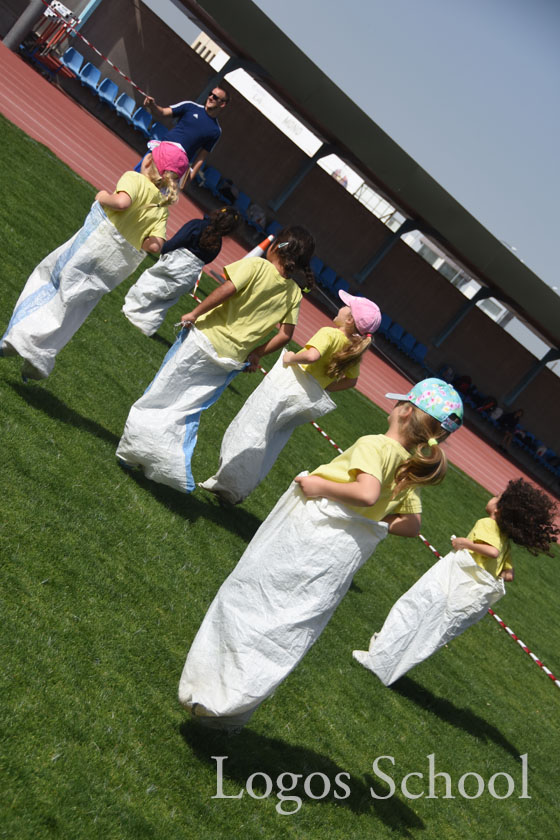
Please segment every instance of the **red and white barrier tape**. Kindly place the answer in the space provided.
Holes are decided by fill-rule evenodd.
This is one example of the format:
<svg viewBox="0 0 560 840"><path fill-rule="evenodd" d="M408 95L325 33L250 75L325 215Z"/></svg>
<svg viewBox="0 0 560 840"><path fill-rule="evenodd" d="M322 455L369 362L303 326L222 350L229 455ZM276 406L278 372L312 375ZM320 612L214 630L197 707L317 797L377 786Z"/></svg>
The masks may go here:
<svg viewBox="0 0 560 840"><path fill-rule="evenodd" d="M343 453L343 451L329 436L315 421L311 421L311 425L318 430L323 437L331 444L332 444L339 454Z"/></svg>
<svg viewBox="0 0 560 840"><path fill-rule="evenodd" d="M50 2L47 0L42 0L43 4L48 8L50 13L57 17L64 23L67 30L71 31L85 43L89 47L106 62L121 76L135 88L141 94L145 97L149 95L144 91L129 77L114 64L109 58L104 55L87 39L76 29L74 25L69 23L56 9L50 6Z"/></svg>
<svg viewBox="0 0 560 840"><path fill-rule="evenodd" d="M420 539L432 552L437 558L441 558L442 556L426 539L422 534L418 535Z"/></svg>
<svg viewBox="0 0 560 840"><path fill-rule="evenodd" d="M524 652L528 654L531 658L544 672L553 682L560 689L560 679L557 679L555 676L542 662L519 638L500 618L490 607L488 612L521 648Z"/></svg>

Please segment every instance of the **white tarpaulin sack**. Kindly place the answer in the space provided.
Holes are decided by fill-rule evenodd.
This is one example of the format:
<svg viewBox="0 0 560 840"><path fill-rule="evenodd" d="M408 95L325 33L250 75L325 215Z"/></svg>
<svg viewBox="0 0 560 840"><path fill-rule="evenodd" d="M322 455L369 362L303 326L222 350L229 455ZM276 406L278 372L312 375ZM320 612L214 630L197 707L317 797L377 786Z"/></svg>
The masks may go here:
<svg viewBox="0 0 560 840"><path fill-rule="evenodd" d="M319 636L348 589L356 572L387 534L389 526L368 519L346 507L326 499L308 500L294 481L256 533L239 562L219 590L205 617L188 654L179 685L179 700L206 724L225 729L244 724L255 710L293 670Z"/></svg>
<svg viewBox="0 0 560 840"><path fill-rule="evenodd" d="M132 405L116 455L126 466L141 466L149 479L168 485L183 492L191 492L196 486L189 466L196 443L201 413L215 402L236 374L244 367L245 363L218 356L213 346L200 329L191 326L190 330L183 329L167 354L159 371L144 395Z"/></svg>
<svg viewBox="0 0 560 840"><path fill-rule="evenodd" d="M282 363L283 352L274 366L244 404L226 431L221 446L219 467L216 474L199 485L204 488L216 493L232 504L240 503L267 475L295 429L300 425L310 422L336 408L336 404L314 377L306 373L298 366L285 367Z"/></svg>
<svg viewBox="0 0 560 840"><path fill-rule="evenodd" d="M3 350L14 351L32 364L45 379L51 373L58 353L69 341L104 294L108 293L131 274L146 256L145 252L137 250L122 236L108 219L99 203L95 201L82 227L72 238L49 254L32 272L18 300L9 325L2 339Z"/></svg>
<svg viewBox="0 0 560 840"><path fill-rule="evenodd" d="M378 676L385 685L389 685L483 617L489 608L506 593L503 579L497 579L475 562L468 551L464 550L449 553L434 564L393 606L380 632L372 637L368 651L353 651L355 659Z"/></svg>
<svg viewBox="0 0 560 840"><path fill-rule="evenodd" d="M129 321L148 336L153 335L163 322L167 312L184 294L192 290L204 265L203 261L185 248L180 248L161 256L157 263L145 271L127 293L122 310Z"/></svg>

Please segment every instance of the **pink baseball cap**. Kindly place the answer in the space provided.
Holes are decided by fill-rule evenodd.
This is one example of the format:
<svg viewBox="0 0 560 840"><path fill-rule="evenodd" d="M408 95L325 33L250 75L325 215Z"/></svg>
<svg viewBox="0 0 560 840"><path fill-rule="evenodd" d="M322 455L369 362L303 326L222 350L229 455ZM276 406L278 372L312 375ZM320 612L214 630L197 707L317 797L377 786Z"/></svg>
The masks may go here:
<svg viewBox="0 0 560 840"><path fill-rule="evenodd" d="M175 173L181 178L189 167L189 160L184 150L179 146L173 143L162 141L160 144L152 148L152 154L153 160L160 174L167 170Z"/></svg>
<svg viewBox="0 0 560 840"><path fill-rule="evenodd" d="M338 293L342 301L349 307L357 329L361 335L372 334L379 328L381 321L381 313L378 306L375 303L364 297L354 296L340 289Z"/></svg>

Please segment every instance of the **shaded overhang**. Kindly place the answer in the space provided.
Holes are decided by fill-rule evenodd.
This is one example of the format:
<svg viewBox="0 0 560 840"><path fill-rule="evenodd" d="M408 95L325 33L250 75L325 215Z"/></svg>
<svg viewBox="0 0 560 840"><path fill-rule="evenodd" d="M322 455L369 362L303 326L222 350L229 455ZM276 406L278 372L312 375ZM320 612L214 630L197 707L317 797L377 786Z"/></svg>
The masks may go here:
<svg viewBox="0 0 560 840"><path fill-rule="evenodd" d="M338 87L250 0L177 0L184 8L189 18L207 32L230 55L256 65L249 72L323 141L336 147L336 152L361 174L376 190L405 215L417 221L420 228L461 265L554 347L560 347L560 297L468 212L400 147Z"/></svg>

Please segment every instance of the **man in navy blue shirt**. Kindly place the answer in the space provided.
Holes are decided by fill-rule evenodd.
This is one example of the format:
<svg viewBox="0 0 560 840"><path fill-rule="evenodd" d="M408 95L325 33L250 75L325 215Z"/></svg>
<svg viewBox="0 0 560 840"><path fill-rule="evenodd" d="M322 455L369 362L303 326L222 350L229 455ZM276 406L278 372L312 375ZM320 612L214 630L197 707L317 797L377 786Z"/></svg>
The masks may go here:
<svg viewBox="0 0 560 840"><path fill-rule="evenodd" d="M208 97L204 106L191 101L183 101L167 107L158 105L152 96L146 96L143 104L154 117L172 116L179 119L176 124L165 137L165 141L175 143L181 146L187 154L190 163L189 180L194 177L209 153L214 147L221 135L221 129L217 118L226 106L229 100L229 95L223 88L215 87Z"/></svg>

